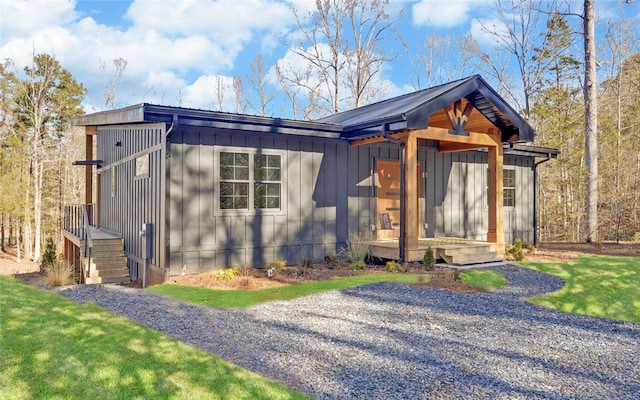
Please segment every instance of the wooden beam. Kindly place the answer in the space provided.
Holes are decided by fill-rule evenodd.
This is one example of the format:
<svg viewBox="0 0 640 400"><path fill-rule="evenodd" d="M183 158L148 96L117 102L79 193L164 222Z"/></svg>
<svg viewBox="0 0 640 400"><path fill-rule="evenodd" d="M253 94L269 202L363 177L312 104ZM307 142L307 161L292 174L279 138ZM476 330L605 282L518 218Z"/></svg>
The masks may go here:
<svg viewBox="0 0 640 400"><path fill-rule="evenodd" d="M440 142L439 151L441 153L447 153L464 151L482 148L487 148L483 145L477 145L465 144L445 142Z"/></svg>
<svg viewBox="0 0 640 400"><path fill-rule="evenodd" d="M85 168L85 204L91 204L93 201L93 166L87 165ZM86 126L85 129L85 160L93 160L93 137L97 131L95 126Z"/></svg>
<svg viewBox="0 0 640 400"><path fill-rule="evenodd" d="M490 137L495 141L496 145L488 148L488 226L487 241L504 246L504 221L503 198L503 150L500 139L500 131L494 130L490 133Z"/></svg>
<svg viewBox="0 0 640 400"><path fill-rule="evenodd" d="M351 146L358 146L386 142L389 140L383 136L379 136L377 137L369 138L367 139L355 140L351 142ZM389 134L389 136L402 140L408 136L408 132L397 133Z"/></svg>
<svg viewBox="0 0 640 400"><path fill-rule="evenodd" d="M405 139L405 149L406 153L405 166L405 223L405 254L408 249L413 249L417 248L419 235L417 221L419 221L418 200L419 195L418 190L418 155L417 136L411 133Z"/></svg>
<svg viewBox="0 0 640 400"><path fill-rule="evenodd" d="M469 136L451 135L448 130L449 129L433 127L427 127L429 128L413 131L411 134L420 139L436 140L436 141L475 145L473 148L484 147L493 147L497 146L496 141L491 137L485 133L469 132Z"/></svg>

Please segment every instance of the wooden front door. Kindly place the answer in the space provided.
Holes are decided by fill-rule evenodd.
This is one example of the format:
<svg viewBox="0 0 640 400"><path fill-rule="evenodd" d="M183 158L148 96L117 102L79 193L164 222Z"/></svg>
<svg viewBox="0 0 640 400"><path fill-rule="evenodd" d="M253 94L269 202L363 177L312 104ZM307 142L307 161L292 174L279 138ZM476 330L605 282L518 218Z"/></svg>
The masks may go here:
<svg viewBox="0 0 640 400"><path fill-rule="evenodd" d="M400 231L400 165L398 161L377 161L376 165L377 207L377 239L398 239ZM407 221L407 229L419 229L420 221L412 221L416 224L413 226L411 221ZM418 182L417 187L420 192L420 167L418 164ZM418 215L420 215L419 210L419 199L418 202Z"/></svg>

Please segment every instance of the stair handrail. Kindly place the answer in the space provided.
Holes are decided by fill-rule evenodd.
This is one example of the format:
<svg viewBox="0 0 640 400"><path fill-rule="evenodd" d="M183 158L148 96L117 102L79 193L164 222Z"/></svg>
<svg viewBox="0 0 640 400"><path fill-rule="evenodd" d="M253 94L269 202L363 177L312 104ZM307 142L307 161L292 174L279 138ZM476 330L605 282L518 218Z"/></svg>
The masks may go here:
<svg viewBox="0 0 640 400"><path fill-rule="evenodd" d="M87 262L86 277L89 277L90 272L91 258L91 250L93 246L93 241L90 230L90 222L87 211L87 206L83 204L81 208L82 209L83 225L83 234L85 242L84 243L84 252L86 259L87 257Z"/></svg>

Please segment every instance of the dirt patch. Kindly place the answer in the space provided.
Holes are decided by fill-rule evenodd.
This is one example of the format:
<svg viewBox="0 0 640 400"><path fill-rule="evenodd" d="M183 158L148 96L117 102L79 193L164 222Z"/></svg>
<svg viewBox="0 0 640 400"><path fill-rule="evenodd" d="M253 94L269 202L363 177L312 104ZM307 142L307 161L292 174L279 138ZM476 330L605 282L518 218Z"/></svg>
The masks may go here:
<svg viewBox="0 0 640 400"><path fill-rule="evenodd" d="M26 258L21 258L20 263L17 262L17 252L15 247L8 246L10 247L5 247L5 252L0 251L0 276L11 276L24 281L29 284L37 286L42 285L42 278L39 272L39 265Z"/></svg>
<svg viewBox="0 0 640 400"><path fill-rule="evenodd" d="M622 242L618 243L612 242L606 242L598 244L593 243L569 242L550 242L539 244L533 253L525 249L525 261L538 262L557 262L578 261L580 254L588 254L614 256L640 256L640 242Z"/></svg>

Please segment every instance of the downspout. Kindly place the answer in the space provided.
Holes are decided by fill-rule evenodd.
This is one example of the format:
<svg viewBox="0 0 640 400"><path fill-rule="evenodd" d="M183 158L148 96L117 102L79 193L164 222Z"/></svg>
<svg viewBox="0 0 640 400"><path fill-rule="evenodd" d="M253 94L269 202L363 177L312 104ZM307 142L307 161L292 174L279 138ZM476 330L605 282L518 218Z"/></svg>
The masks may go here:
<svg viewBox="0 0 640 400"><path fill-rule="evenodd" d="M382 129L382 133L385 138L391 142L400 145L400 222L399 245L399 256L398 263L403 263L405 256L405 236L406 231L405 210L406 206L405 193L405 186L406 174L405 170L406 156L406 144L402 141L389 135L387 132L388 125L386 123Z"/></svg>
<svg viewBox="0 0 640 400"><path fill-rule="evenodd" d="M533 177L534 191L533 198L534 212L533 216L534 236L533 243L536 247L538 243L538 236L537 232L538 226L538 220L537 216L538 210L538 187L537 168L538 166L551 160L551 155L547 153L547 158L541 161L535 162L533 166Z"/></svg>
<svg viewBox="0 0 640 400"><path fill-rule="evenodd" d="M159 241L161 248L159 251L160 261L158 266L164 270L164 280L166 281L168 277L168 272L167 261L169 258L169 215L168 211L169 191L166 183L170 181L170 170L168 166L169 150L169 143L168 138L178 125L178 115L173 115L171 124L162 139L161 172L161 178L160 209L161 220L160 225L157 229L160 236Z"/></svg>

